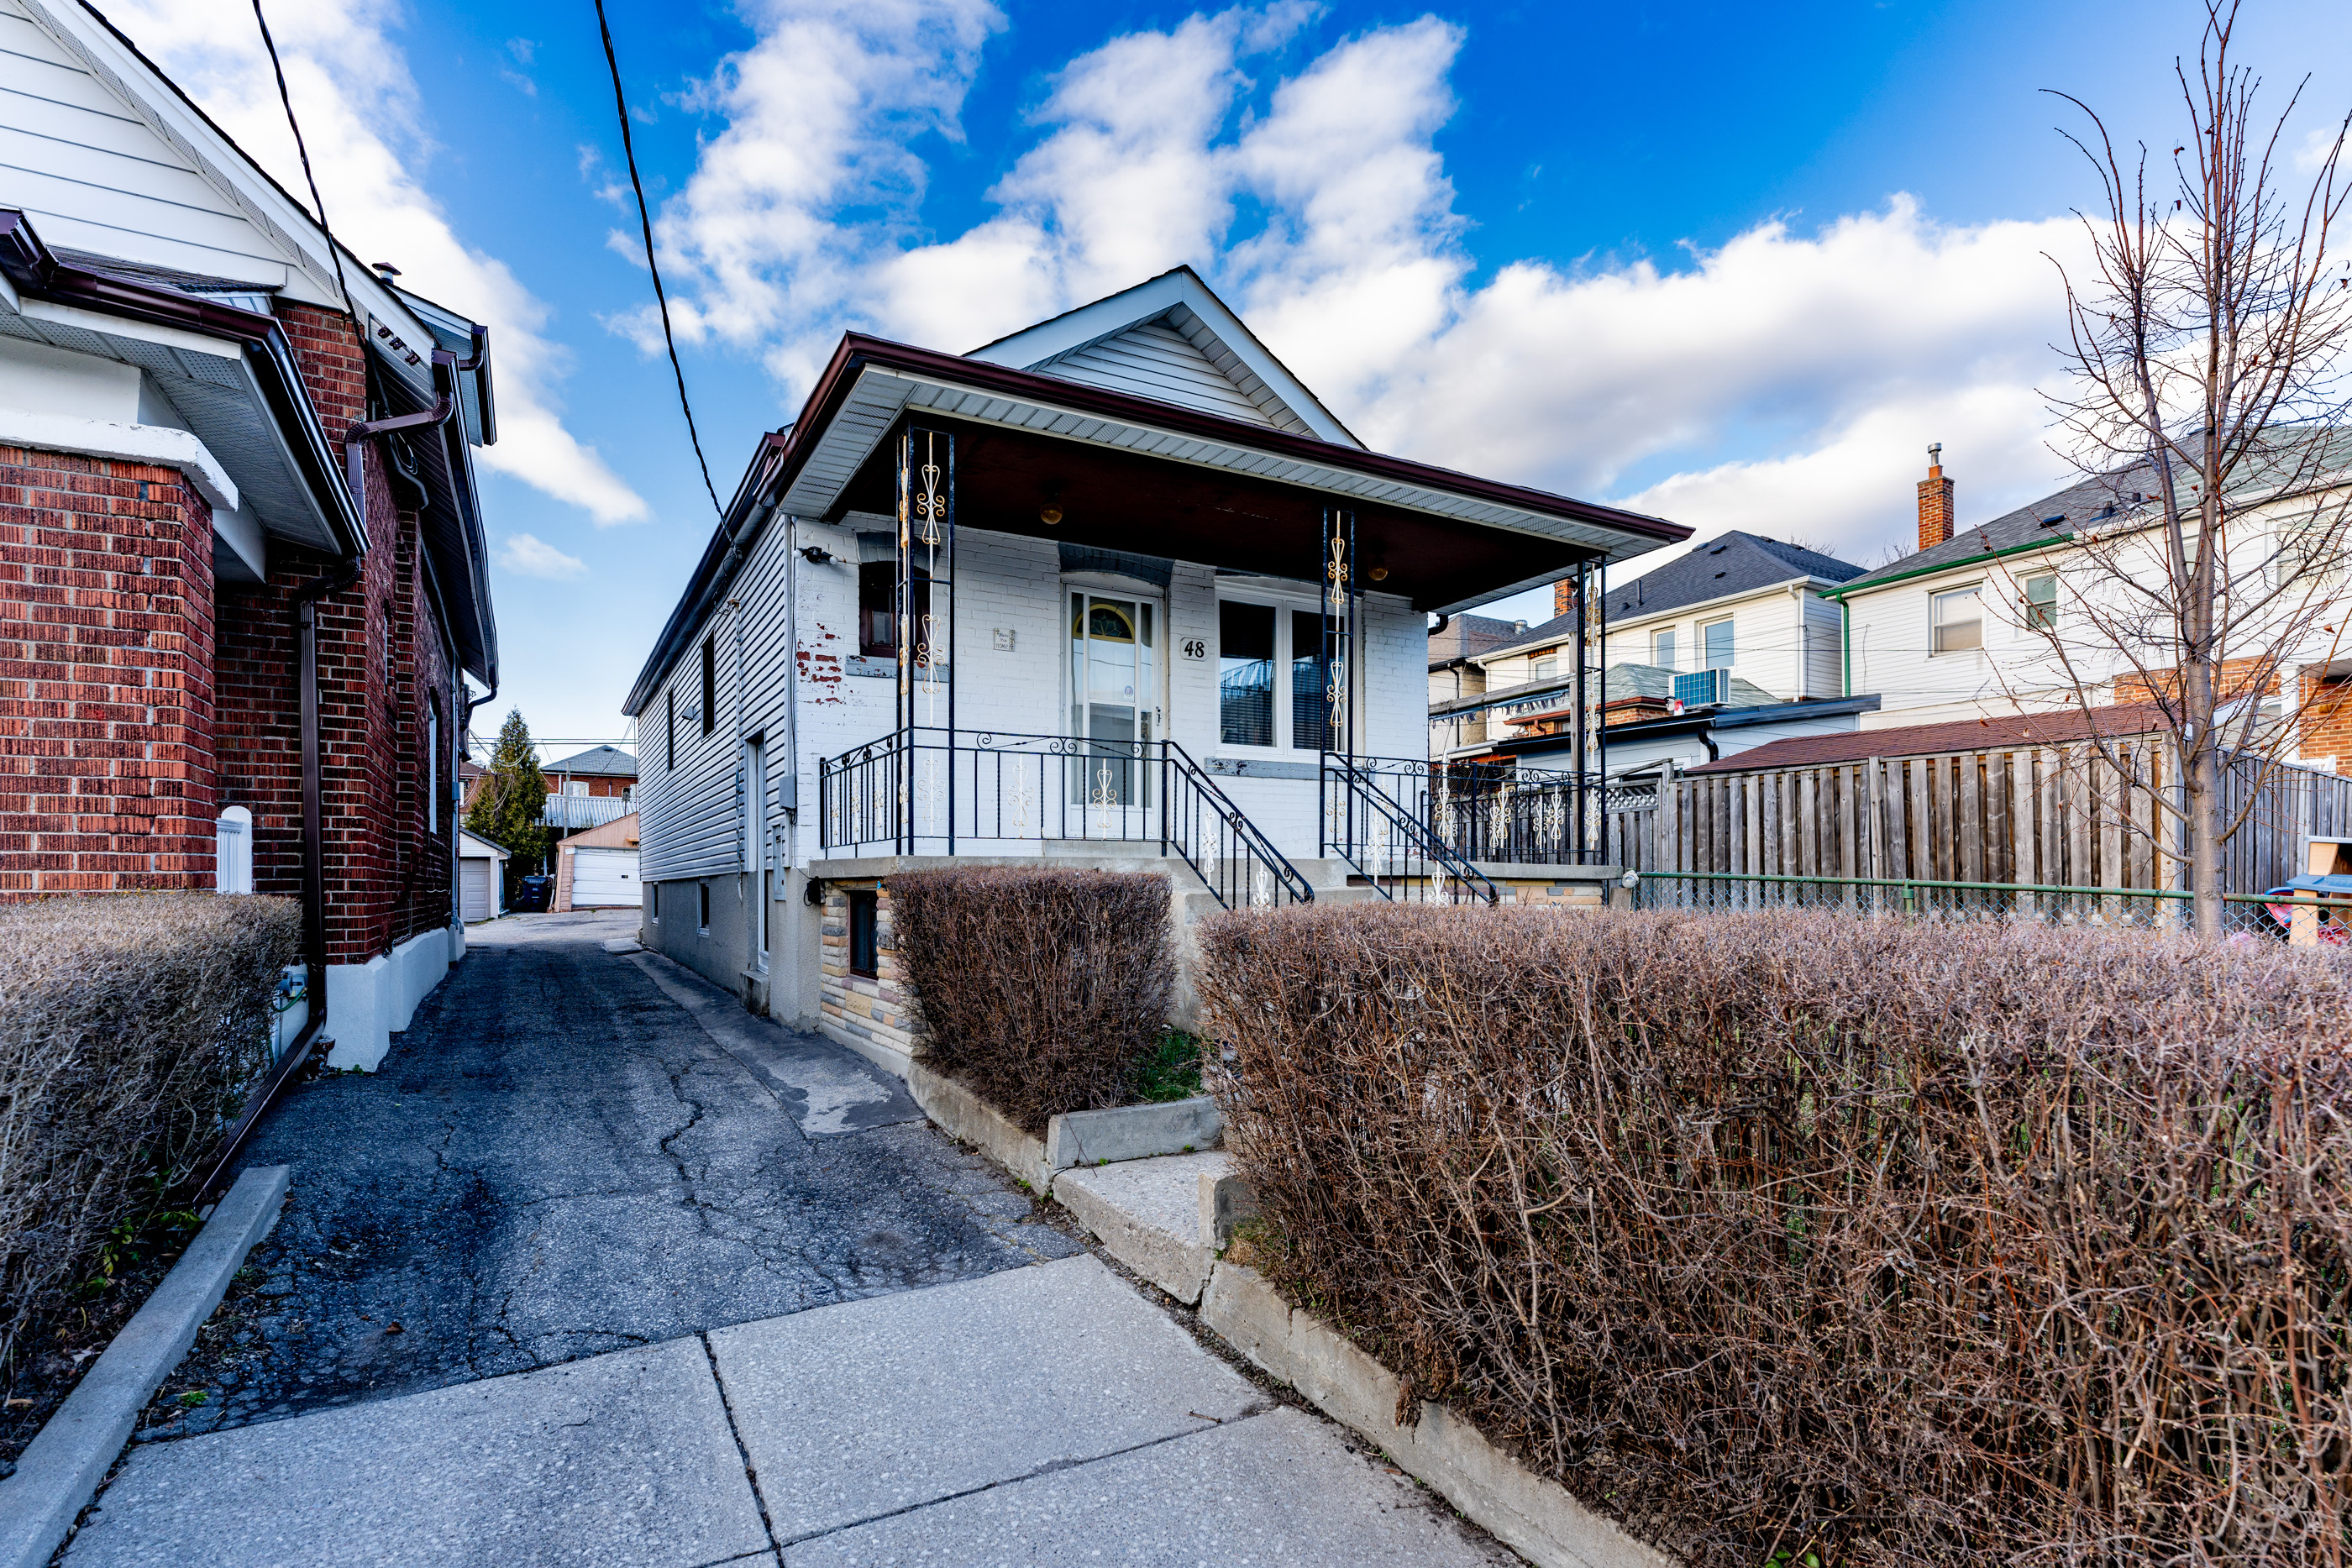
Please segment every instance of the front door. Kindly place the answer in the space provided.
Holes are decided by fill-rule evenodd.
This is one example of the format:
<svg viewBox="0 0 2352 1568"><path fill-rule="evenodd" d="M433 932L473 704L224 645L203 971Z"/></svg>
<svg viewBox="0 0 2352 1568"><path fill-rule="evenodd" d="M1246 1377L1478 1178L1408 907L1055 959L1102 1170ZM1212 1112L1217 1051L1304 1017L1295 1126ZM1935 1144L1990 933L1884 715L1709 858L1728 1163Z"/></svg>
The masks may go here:
<svg viewBox="0 0 2352 1568"><path fill-rule="evenodd" d="M1150 769L1146 760L1155 732L1157 680L1156 606L1152 601L1072 590L1068 603L1071 630L1071 736L1088 744L1077 748L1081 760L1071 779L1072 802L1103 810L1149 807Z"/></svg>

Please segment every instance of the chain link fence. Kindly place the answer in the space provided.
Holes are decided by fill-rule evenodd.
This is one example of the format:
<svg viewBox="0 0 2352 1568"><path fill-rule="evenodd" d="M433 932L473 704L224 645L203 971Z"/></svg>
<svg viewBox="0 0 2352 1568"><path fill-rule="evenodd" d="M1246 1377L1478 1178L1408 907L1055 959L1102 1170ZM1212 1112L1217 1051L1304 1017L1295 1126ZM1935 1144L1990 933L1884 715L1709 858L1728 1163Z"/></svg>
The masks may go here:
<svg viewBox="0 0 2352 1568"><path fill-rule="evenodd" d="M1979 924L2021 924L2146 930L2157 934L2187 934L2193 926L2192 897L2184 891L1880 879L1798 877L1717 873L1643 872L1636 887L1615 894L1616 902L1638 908L1713 913L1801 908L1874 916ZM2322 946L2352 946L2352 903L2305 898L2295 901L2249 894L2225 894L2223 929L2230 938L2288 941L2299 915Z"/></svg>

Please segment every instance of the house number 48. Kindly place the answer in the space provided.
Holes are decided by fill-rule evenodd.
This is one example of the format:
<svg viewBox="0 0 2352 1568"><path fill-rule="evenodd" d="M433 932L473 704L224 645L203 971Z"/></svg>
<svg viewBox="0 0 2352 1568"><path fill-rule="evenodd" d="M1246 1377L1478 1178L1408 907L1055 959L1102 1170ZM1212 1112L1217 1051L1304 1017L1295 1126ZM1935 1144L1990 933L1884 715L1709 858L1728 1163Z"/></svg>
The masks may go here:
<svg viewBox="0 0 2352 1568"><path fill-rule="evenodd" d="M1204 660L1208 653L1204 638L1186 638L1181 644L1181 653L1183 658L1189 661Z"/></svg>

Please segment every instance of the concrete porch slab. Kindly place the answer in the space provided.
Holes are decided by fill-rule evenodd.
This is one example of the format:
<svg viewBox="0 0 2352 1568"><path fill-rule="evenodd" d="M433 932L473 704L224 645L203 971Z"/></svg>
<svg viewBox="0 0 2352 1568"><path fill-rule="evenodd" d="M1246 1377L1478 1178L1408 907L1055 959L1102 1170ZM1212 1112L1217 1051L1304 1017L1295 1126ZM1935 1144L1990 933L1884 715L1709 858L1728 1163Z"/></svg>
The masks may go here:
<svg viewBox="0 0 2352 1568"><path fill-rule="evenodd" d="M1509 1554L1472 1537L1422 1500L1409 1480L1349 1451L1331 1427L1295 1410L1280 1409L1089 1464L1023 1480L790 1546L785 1568L837 1568L877 1563L1073 1563L1099 1561L1162 1564L1278 1563L1298 1568L1351 1568L1372 1563L1412 1563L1441 1568L1486 1568L1513 1562Z"/></svg>
<svg viewBox="0 0 2352 1568"><path fill-rule="evenodd" d="M1091 1257L1079 1257L947 1286L905 1292L714 1333L709 1337L730 1408L780 1542L790 1543L963 1493L1193 1432L1261 1408L1262 1396Z"/></svg>
<svg viewBox="0 0 2352 1568"><path fill-rule="evenodd" d="M770 1545L701 1341L690 1338L521 1375L136 1448L64 1558L69 1568L171 1568L195 1562L215 1568L326 1568L357 1562L446 1564L593 1563L637 1568L689 1568L766 1552Z"/></svg>

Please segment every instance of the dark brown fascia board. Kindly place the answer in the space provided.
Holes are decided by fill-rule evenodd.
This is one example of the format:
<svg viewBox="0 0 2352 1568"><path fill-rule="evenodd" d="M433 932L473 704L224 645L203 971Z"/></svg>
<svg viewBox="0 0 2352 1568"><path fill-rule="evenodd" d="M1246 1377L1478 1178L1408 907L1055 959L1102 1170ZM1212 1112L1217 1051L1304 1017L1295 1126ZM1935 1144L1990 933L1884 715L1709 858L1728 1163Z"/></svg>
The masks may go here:
<svg viewBox="0 0 2352 1568"><path fill-rule="evenodd" d="M1669 521L1335 444L1036 372L1000 366L849 332L825 375L866 365L909 371L1024 398L1281 455L1340 469L1453 493L1538 513L1627 531L1667 544L1686 540L1694 530Z"/></svg>
<svg viewBox="0 0 2352 1568"><path fill-rule="evenodd" d="M845 333L791 427L764 436L745 476L622 708L625 716L635 716L702 616L709 601L725 588L718 576L741 512L759 504L759 494L787 490L865 369L911 372L1024 399L1287 455L1307 461L1636 534L1668 545L1689 538L1693 529L1673 522L1496 482L1057 378L852 332ZM753 479L772 450L782 455L764 482Z"/></svg>
<svg viewBox="0 0 2352 1568"><path fill-rule="evenodd" d="M21 210L0 209L0 268L23 295L123 318L232 340L246 347L273 417L289 430L289 448L328 517L343 533L346 554L364 554L367 545L363 521L348 497L329 438L299 379L292 351L280 323L273 317L172 290L138 284L61 264L40 239Z"/></svg>

